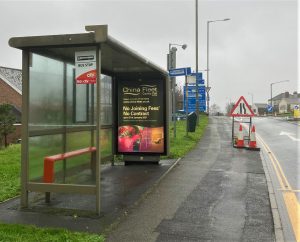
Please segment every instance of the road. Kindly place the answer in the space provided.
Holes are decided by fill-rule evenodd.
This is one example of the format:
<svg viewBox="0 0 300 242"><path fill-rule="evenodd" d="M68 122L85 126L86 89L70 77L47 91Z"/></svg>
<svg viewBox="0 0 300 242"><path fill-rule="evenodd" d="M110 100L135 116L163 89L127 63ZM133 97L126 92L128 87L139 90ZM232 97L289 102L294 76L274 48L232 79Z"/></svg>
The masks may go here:
<svg viewBox="0 0 300 242"><path fill-rule="evenodd" d="M271 118L254 118L254 122L256 126L257 138L262 149L262 156L265 157L270 174L278 206L278 210L280 215L284 234L286 241L300 241L300 208L299 204L300 198L300 184L299 180L300 168L299 150L300 146L300 141L299 134L300 126L296 123L288 122L288 121Z"/></svg>

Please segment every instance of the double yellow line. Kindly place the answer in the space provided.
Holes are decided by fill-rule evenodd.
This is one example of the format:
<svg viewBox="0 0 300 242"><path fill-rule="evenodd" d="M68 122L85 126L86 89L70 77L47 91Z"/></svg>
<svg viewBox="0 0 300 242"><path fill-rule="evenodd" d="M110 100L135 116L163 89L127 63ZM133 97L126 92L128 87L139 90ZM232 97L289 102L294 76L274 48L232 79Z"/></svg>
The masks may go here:
<svg viewBox="0 0 300 242"><path fill-rule="evenodd" d="M289 217L294 233L295 237L298 242L300 242L300 205L295 194L298 190L293 190L286 177L278 160L270 148L258 134L256 134L256 136L258 140L264 149L267 153L271 161L279 182L283 195L284 200L288 213Z"/></svg>

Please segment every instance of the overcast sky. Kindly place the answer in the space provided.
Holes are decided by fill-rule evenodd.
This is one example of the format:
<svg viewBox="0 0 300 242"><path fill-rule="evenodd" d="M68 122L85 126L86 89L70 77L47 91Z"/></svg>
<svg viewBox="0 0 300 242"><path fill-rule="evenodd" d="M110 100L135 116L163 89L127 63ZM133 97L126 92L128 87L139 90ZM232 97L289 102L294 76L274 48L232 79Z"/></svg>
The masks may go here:
<svg viewBox="0 0 300 242"><path fill-rule="evenodd" d="M211 104L216 103L223 109L229 100L235 102L242 94L251 104L251 92L255 102L266 103L270 96L270 83L285 80L291 81L273 85L273 96L285 91L293 92L299 90L297 66L297 0L270 1L253 1L235 0L203 1L199 0L199 70L206 69L206 21L211 20L229 18L231 21L210 23L210 68ZM102 0L94 1L6 1L0 0L0 51L0 66L16 68L21 68L21 52L8 46L9 38L19 36L47 35L85 32L84 25L108 24L108 30L110 35L141 54L166 70L166 57L169 43L188 44L187 50L177 49L177 67L191 67L195 71L195 0L166 0L106 1ZM182 79L178 78L177 83L183 83Z"/></svg>

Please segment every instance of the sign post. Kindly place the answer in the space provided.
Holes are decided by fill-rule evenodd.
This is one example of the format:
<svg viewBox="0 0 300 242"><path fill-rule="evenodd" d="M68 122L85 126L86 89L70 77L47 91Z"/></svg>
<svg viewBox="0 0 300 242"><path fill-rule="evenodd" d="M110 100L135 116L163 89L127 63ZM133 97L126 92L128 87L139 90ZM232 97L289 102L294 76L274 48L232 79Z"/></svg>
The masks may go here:
<svg viewBox="0 0 300 242"><path fill-rule="evenodd" d="M79 51L75 52L75 66L76 84L95 84L97 79L96 64L96 51L92 50L88 50L90 51Z"/></svg>
<svg viewBox="0 0 300 242"><path fill-rule="evenodd" d="M186 107L186 136L188 136L188 102L185 103ZM187 76L185 76L185 84L186 94L186 98L188 98L188 87L187 89L188 85L187 80Z"/></svg>
<svg viewBox="0 0 300 242"><path fill-rule="evenodd" d="M268 113L272 113L273 109L273 106L268 104L266 108Z"/></svg>
<svg viewBox="0 0 300 242"><path fill-rule="evenodd" d="M191 75L191 68L189 67L185 67L187 68L183 68L171 69L169 71L169 76L171 77L182 76L186 76Z"/></svg>
<svg viewBox="0 0 300 242"><path fill-rule="evenodd" d="M187 67L185 68L170 69L169 72L169 76L172 77L181 76L185 76L185 83L186 91L186 95L188 95L187 90L188 76L192 75L191 74L191 68L189 67ZM186 135L188 135L188 105L186 102ZM174 137L176 137L176 112L175 110L174 121Z"/></svg>

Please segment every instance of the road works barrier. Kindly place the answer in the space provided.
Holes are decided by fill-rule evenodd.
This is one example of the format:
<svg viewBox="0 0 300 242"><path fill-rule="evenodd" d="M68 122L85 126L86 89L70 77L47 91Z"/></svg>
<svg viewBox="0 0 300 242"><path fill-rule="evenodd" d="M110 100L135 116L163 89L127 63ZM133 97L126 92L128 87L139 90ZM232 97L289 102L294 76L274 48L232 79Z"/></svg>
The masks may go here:
<svg viewBox="0 0 300 242"><path fill-rule="evenodd" d="M250 107L246 100L243 96L241 96L232 109L230 115L232 118L232 139L233 147L238 148L245 148L251 150L260 150L260 148L258 148L256 144L255 129L254 125L252 125L252 117L255 117L254 113ZM248 123L249 125L249 129L248 133L245 137L244 135L242 125L241 123ZM239 122L239 127L238 134L236 137L235 132L235 123ZM243 118L249 118L249 120L243 120ZM240 118L238 122L236 118ZM245 144L245 139L247 142L247 144Z"/></svg>

